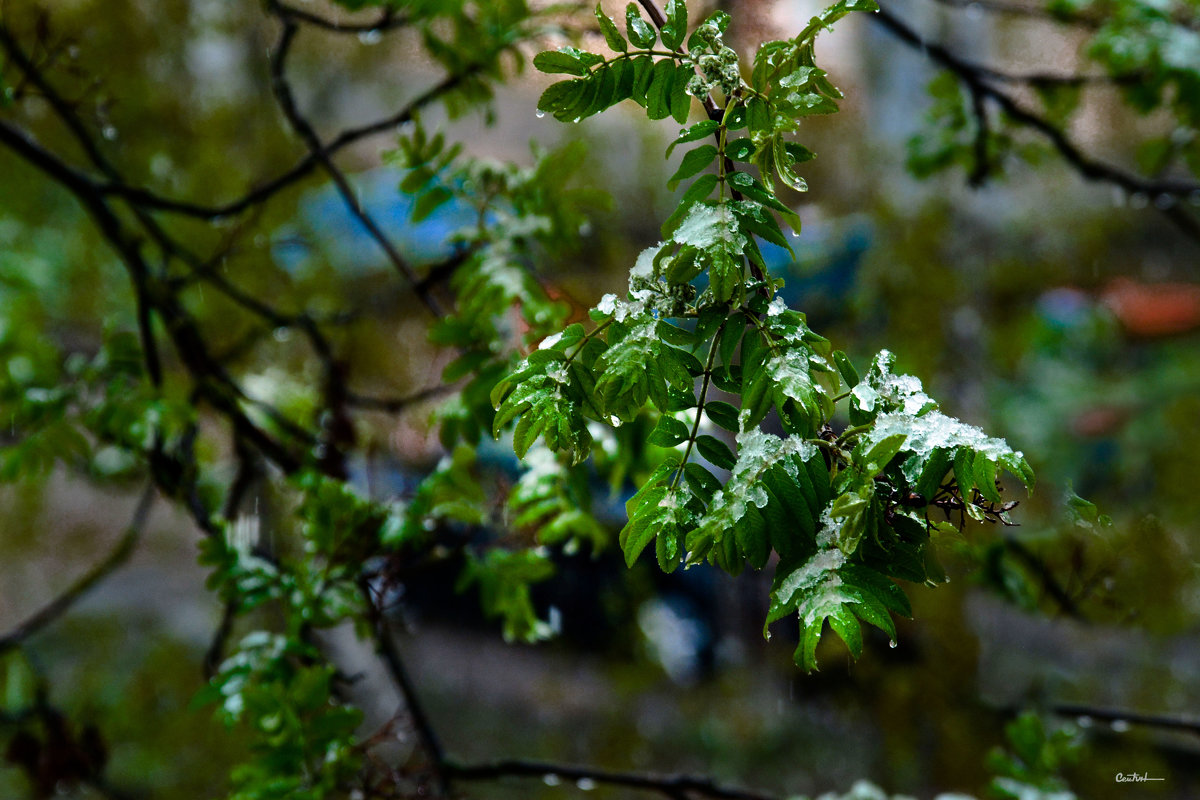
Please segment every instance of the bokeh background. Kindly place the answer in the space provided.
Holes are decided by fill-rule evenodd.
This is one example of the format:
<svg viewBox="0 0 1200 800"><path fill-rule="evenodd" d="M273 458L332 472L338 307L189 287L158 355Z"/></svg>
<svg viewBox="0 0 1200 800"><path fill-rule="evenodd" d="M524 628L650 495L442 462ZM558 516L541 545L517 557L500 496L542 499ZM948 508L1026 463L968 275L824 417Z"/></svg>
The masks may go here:
<svg viewBox="0 0 1200 800"><path fill-rule="evenodd" d="M505 645L472 596L455 595L453 572L433 573L405 588L402 643L448 751L467 760L515 756L584 762L621 769L698 772L780 793L817 794L868 778L894 792L983 791L987 757L1015 709L1034 708L1084 734L1085 748L1066 774L1080 798L1200 797L1200 736L1069 712L1071 705L1183 716L1200 710L1200 527L1200 244L1178 233L1152 199L1085 181L1032 137L993 180L971 188L962 169L916 179L905 164L937 135L928 118L934 65L868 19L849 19L819 41L819 57L846 95L840 114L807 122L801 137L820 156L803 169L811 191L787 197L805 222L795 261L772 250L790 302L861 365L884 346L953 414L1003 437L1027 454L1040 479L1012 530L973 529L943 550L951 582L935 589L911 587L915 620L902 622L898 648L876 635L857 664L834 642L823 644L821 673L806 677L791 664L789 642L760 638L770 576L725 577L699 568L666 578L645 563L628 573L615 552L562 556L560 576L537 590L537 604L561 623L562 636L540 647ZM71 43L61 56L111 155L133 179L172 195L220 200L290 166L303 151L270 101L266 56L277 30L255 2L106 0L8 1L1 13L28 26L44 11L55 36ZM196 562L198 536L184 517L159 504L133 560L25 649L75 718L104 721L114 783L144 788L155 798L219 797L242 741L190 701L203 682L200 665L221 613ZM247 223L229 267L249 292L319 309L358 304L371 312L339 335L364 386L388 394L435 383L447 356L428 344L418 306L328 185L314 178L283 194ZM663 187L676 164L662 155L676 129L621 108L573 126L534 114L546 78L528 70L499 91L488 115L425 114L472 155L528 164L531 141L551 146L582 140L590 154L577 181L615 198L593 215L577 258L546 270L547 281L581 313L605 292L622 290L635 255L654 241L676 198ZM8 152L0 149L0 368L16 379L27 366L8 354L39 340L94 352L106 330L134 329L130 284L78 204ZM0 486L0 631L15 625L108 553L137 501L136 484L127 493L55 472L45 481ZM388 112L438 77L413 38L310 34L297 43L292 68L300 100L325 133ZM888 6L949 46L1017 70L1075 67L1078 41L1036 22L919 0ZM414 227L397 171L382 163L395 138L381 134L340 157L362 199L414 260L436 260L464 216L452 206ZM442 454L425 407L364 422L375 495L402 497ZM1091 150L1119 163L1136 160L1132 143L1163 120L1133 116L1110 89L1091 88L1071 133ZM313 372L285 330L242 357L240 376L265 396L301 403ZM723 2L735 18L730 38L741 50L799 27L818 7L811 2ZM191 297L219 340L232 347L243 335L218 296ZM478 787L479 797L567 797L592 788L531 783ZM74 152L33 106L18 113L49 148ZM19 771L0 765L0 797L24 796ZM1070 492L1094 501L1111 525L1080 517ZM1118 770L1165 777L1159 784L1115 785ZM622 498L615 497L601 520L619 528ZM9 658L0 679L15 686L23 666ZM501 464L512 454L496 443L480 454Z"/></svg>

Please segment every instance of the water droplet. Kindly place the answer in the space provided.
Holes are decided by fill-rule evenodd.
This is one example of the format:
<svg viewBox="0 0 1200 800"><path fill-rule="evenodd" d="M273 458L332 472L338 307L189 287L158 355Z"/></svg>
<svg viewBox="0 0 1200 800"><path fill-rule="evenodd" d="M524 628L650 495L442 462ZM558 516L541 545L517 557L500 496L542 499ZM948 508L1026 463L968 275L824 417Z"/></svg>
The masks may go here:
<svg viewBox="0 0 1200 800"><path fill-rule="evenodd" d="M543 776L543 782L548 786L556 786L560 784L561 780L558 775L552 773L548 773Z"/></svg>
<svg viewBox="0 0 1200 800"><path fill-rule="evenodd" d="M581 121L581 117L577 117L572 120L573 123L578 123Z"/></svg>
<svg viewBox="0 0 1200 800"><path fill-rule="evenodd" d="M545 117L545 111L544 111L540 109L536 110L535 115L538 119L541 119Z"/></svg>
<svg viewBox="0 0 1200 800"><path fill-rule="evenodd" d="M283 343L288 341L291 337L291 330L285 326L279 326L273 332L273 338L278 342Z"/></svg>
<svg viewBox="0 0 1200 800"><path fill-rule="evenodd" d="M973 21L978 21L984 17L984 11L982 7L979 3L972 3L967 6L966 13L967 18Z"/></svg>
<svg viewBox="0 0 1200 800"><path fill-rule="evenodd" d="M1117 719L1111 721L1110 726L1113 731L1119 733L1127 732L1130 728L1130 723L1125 720Z"/></svg>
<svg viewBox="0 0 1200 800"><path fill-rule="evenodd" d="M382 31L373 28L372 30L364 31L358 34L358 38L361 43L365 45L375 45L382 41L383 35Z"/></svg>
<svg viewBox="0 0 1200 800"><path fill-rule="evenodd" d="M1122 187L1114 186L1112 190L1112 202L1114 207L1124 207L1127 202L1127 193Z"/></svg>
<svg viewBox="0 0 1200 800"><path fill-rule="evenodd" d="M1078 717L1076 721L1078 725L1082 728L1088 728L1092 726L1094 720L1089 716L1083 715Z"/></svg>
<svg viewBox="0 0 1200 800"><path fill-rule="evenodd" d="M1174 196L1167 194L1161 194L1155 197L1154 204L1160 210L1167 210L1175 206L1176 200Z"/></svg>
<svg viewBox="0 0 1200 800"><path fill-rule="evenodd" d="M102 134L103 138L109 141L115 140L118 136L118 132L115 126L111 125L105 125L102 130Z"/></svg>
<svg viewBox="0 0 1200 800"><path fill-rule="evenodd" d="M586 778L580 778L576 783L577 788L582 791L591 791L595 789L597 785L594 780L584 777Z"/></svg>
<svg viewBox="0 0 1200 800"><path fill-rule="evenodd" d="M897 641L893 639L889 641L889 648L895 649L898 645Z"/></svg>
<svg viewBox="0 0 1200 800"><path fill-rule="evenodd" d="M1132 195L1130 199L1130 206L1135 209L1142 209L1146 208L1149 202L1149 199L1145 193L1137 192Z"/></svg>

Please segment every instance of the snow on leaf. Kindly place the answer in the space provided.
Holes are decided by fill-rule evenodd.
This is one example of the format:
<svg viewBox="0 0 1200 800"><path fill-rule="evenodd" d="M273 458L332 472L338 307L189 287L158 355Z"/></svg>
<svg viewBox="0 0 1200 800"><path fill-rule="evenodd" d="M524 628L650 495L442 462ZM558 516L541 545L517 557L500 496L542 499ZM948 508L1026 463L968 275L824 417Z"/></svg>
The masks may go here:
<svg viewBox="0 0 1200 800"><path fill-rule="evenodd" d="M790 477L795 477L797 469L795 457L805 462L816 455L816 448L799 437L791 436L786 439L755 429L737 435L737 460L733 468L731 477L722 489L715 493L702 523L702 530L717 540L742 520L751 505L761 509L768 503L768 495L761 483L762 476L776 464L781 464Z"/></svg>

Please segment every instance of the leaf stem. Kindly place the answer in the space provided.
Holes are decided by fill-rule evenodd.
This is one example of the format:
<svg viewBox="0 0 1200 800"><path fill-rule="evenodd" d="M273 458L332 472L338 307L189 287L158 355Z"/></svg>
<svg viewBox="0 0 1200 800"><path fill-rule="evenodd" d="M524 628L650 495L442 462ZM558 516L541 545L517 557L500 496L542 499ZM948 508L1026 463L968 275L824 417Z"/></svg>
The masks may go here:
<svg viewBox="0 0 1200 800"><path fill-rule="evenodd" d="M682 475L684 467L688 462L698 436L700 423L702 418L706 398L709 387L719 339L724 328L728 323L730 318L728 316L712 337L706 361L694 419L682 460L671 481L668 489L673 491L677 486Z"/></svg>

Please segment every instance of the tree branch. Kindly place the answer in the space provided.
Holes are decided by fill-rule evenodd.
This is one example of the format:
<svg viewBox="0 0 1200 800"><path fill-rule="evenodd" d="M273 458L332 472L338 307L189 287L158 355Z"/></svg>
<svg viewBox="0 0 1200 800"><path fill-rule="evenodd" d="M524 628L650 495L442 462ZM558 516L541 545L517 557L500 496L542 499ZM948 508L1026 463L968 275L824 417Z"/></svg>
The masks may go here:
<svg viewBox="0 0 1200 800"><path fill-rule="evenodd" d="M410 21L404 16L397 16L393 8L384 8L374 21L363 23L346 23L325 18L297 7L288 5L280 2L275 4L280 11L295 19L325 31L342 34L353 34L382 32L407 25Z"/></svg>
<svg viewBox="0 0 1200 800"><path fill-rule="evenodd" d="M281 108L290 125L305 143L310 152L333 181L347 208L379 246L397 271L411 284L421 301L436 318L442 316L443 312L436 298L424 287L413 269L362 205L347 178L333 162L312 126L299 111L285 71L287 57L299 27L282 4L271 1L270 6L283 23L283 30L271 63L272 87Z"/></svg>
<svg viewBox="0 0 1200 800"><path fill-rule="evenodd" d="M683 775L663 775L609 771L595 768L529 760L504 760L491 763L470 765L450 762L446 764L447 772L455 778L468 781L488 781L506 777L518 777L543 779L549 776L564 780L622 787L661 794L674 800L686 799L690 793L723 800L781 800L777 796L718 784L707 777Z"/></svg>
<svg viewBox="0 0 1200 800"><path fill-rule="evenodd" d="M377 652L382 658L392 679L403 698L419 740L428 757L439 794L445 796L449 787L448 780L451 774L440 740L421 703L418 694L401 658L398 646L382 611L376 602L374 593L366 574L358 578L359 591L366 605Z"/></svg>
<svg viewBox="0 0 1200 800"><path fill-rule="evenodd" d="M1167 195L1176 201L1161 211L1188 237L1200 242L1200 222L1180 207L1178 201L1191 196L1193 192L1200 191L1200 184L1181 180L1146 178L1116 166L1092 158L1071 141L1064 131L1039 115L1022 107L1012 96L987 82L988 70L958 57L942 45L926 40L885 6L871 16L902 42L927 55L938 64L954 73L972 93L991 99L1017 124L1031 129L1042 135L1084 180L1105 182L1119 187L1130 193L1140 193L1155 197Z"/></svg>
<svg viewBox="0 0 1200 800"><path fill-rule="evenodd" d="M1003 540L1005 547L1038 576L1046 593L1050 595L1066 615L1080 622L1089 622L1087 618L1079 608L1075 601L1054 576L1044 562L1018 539L1010 535L1006 535Z"/></svg>
<svg viewBox="0 0 1200 800"><path fill-rule="evenodd" d="M1066 717L1085 717L1111 723L1128 723L1147 727L1184 732L1200 736L1200 719L1192 717L1182 717L1134 712L1117 709L1108 709L1075 704L1059 704L1049 708L1054 714Z"/></svg>
<svg viewBox="0 0 1200 800"><path fill-rule="evenodd" d="M54 622L63 615L88 592L126 562L133 552L143 532L155 495L154 483L148 483L143 491L127 529L107 556L64 591L9 632L0 637L0 654L21 646L26 640Z"/></svg>
<svg viewBox="0 0 1200 800"><path fill-rule="evenodd" d="M473 66L458 74L448 76L416 97L395 114L360 126L344 130L322 147L318 153L310 152L288 170L235 200L219 205L210 206L163 197L152 191L120 182L111 182L98 185L98 189L102 194L120 196L128 201L149 209L211 221L217 221L242 214L251 208L264 203L278 193L310 175L321 165L320 157L328 158L362 139L391 130L411 120L417 112L436 101L481 70L479 66Z"/></svg>

